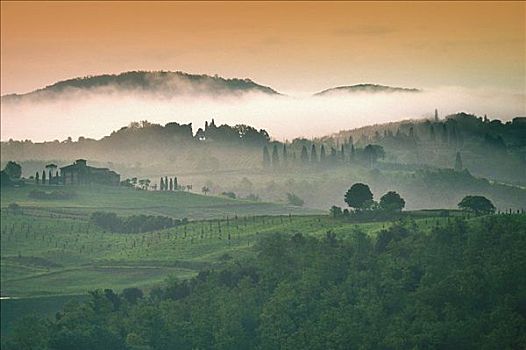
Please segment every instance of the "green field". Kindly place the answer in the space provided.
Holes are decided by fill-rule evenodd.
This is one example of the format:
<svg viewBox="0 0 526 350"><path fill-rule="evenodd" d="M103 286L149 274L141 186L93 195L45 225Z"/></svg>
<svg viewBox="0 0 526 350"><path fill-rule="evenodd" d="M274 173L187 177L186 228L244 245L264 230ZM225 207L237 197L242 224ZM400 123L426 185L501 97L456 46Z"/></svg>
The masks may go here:
<svg viewBox="0 0 526 350"><path fill-rule="evenodd" d="M16 203L35 215L42 214L46 215L53 214L62 216L79 217L86 216L95 211L111 211L123 215L139 214L154 215L164 215L179 219L186 218L190 220L220 218L237 215L277 215L300 214L322 214L320 210L269 203L244 200L235 200L224 197L199 195L194 193L178 191L176 192L140 191L122 187L90 186L69 187L39 186L28 185L20 188L3 188L1 195L1 207L5 208L11 203ZM49 192L56 190L74 193L74 198L65 200L42 200L29 198L29 193L36 189Z"/></svg>
<svg viewBox="0 0 526 350"><path fill-rule="evenodd" d="M1 291L2 299L2 331L8 331L13 320L31 311L47 315L59 310L71 296L80 297L91 290L109 288L119 291L127 287L140 287L146 291L170 277L184 279L196 275L200 270L222 265L225 260L242 257L252 253L252 247L262 235L274 233L298 233L323 236L330 230L342 239L359 229L371 235L392 224L388 222L362 223L358 224L332 218L313 210L282 206L277 204L243 201L178 192L174 193L145 192L118 188L75 188L77 196L74 200L34 200L27 197L32 185L24 188L2 190L1 231ZM192 218L187 224L153 232L132 234L107 232L89 222L89 214L97 210L113 211L121 215L139 214L166 215L176 218ZM411 213L416 225L428 228L449 219L431 216L430 212ZM21 206L21 212L13 213L5 207L15 202Z"/></svg>

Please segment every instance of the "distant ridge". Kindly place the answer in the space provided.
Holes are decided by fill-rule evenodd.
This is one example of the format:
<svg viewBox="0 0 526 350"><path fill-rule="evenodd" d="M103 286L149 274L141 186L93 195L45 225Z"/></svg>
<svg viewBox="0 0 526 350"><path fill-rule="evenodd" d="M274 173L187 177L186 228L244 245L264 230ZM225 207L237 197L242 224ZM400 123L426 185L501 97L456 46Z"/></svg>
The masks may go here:
<svg viewBox="0 0 526 350"><path fill-rule="evenodd" d="M415 88L411 88L393 87L388 86L373 84L356 84L358 85L345 86L341 86L324 90L320 92L314 94L314 96L320 96L329 95L335 93L356 93L360 92L371 93L378 93L382 92L387 93L417 93L423 91Z"/></svg>
<svg viewBox="0 0 526 350"><path fill-rule="evenodd" d="M189 94L206 95L227 95L232 94L236 95L253 92L271 95L281 95L270 87L260 85L249 79L227 79L217 76L190 74L178 71L174 72L168 71L130 71L118 74L107 74L64 80L26 94L13 94L1 96L4 102L17 100L27 97L48 98L58 94L69 92L88 92L97 89L107 89L109 93L115 90L133 92L153 93L166 97Z"/></svg>

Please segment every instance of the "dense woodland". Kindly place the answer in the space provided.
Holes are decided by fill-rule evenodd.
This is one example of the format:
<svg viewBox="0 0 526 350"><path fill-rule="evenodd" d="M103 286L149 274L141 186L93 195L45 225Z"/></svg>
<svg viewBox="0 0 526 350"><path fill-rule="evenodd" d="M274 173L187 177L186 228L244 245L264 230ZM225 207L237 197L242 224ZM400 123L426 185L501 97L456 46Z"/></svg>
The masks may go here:
<svg viewBox="0 0 526 350"><path fill-rule="evenodd" d="M350 232L344 240L329 231L323 239L305 236L300 233L276 234L262 239L255 248L254 256L241 261L224 259L223 267L203 272L191 280L169 280L163 285L146 292L132 287L119 293L111 290L92 290L88 303L69 303L52 321L29 317L20 322L10 337L3 340L5 349L204 349L350 349L402 349L415 348L438 349L517 349L526 347L526 221L524 215L493 215L474 220L453 219L447 224L437 224L430 233L422 232L410 221L394 223L373 238L359 231Z"/></svg>

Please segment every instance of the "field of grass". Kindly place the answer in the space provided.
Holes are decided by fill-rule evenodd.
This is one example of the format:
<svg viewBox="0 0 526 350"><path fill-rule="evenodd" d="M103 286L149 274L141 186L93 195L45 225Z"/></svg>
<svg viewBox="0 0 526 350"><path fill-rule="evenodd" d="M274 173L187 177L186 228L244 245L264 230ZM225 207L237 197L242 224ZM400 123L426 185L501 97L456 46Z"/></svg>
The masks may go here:
<svg viewBox="0 0 526 350"><path fill-rule="evenodd" d="M164 215L179 219L186 218L190 220L202 219L221 218L228 216L259 215L322 214L320 210L283 205L279 204L244 200L234 200L229 198L216 196L206 196L188 192L179 192L141 191L122 187L90 186L68 187L27 185L19 188L3 188L1 192L1 207L5 208L11 203L16 203L30 212L48 214L65 215L81 217L86 216L95 211L111 211L123 215L141 214L152 215ZM49 200L33 199L29 197L29 193L36 189L49 192L58 190L75 193L72 199L59 200Z"/></svg>
<svg viewBox="0 0 526 350"><path fill-rule="evenodd" d="M119 291L128 287L140 287L146 291L169 277L185 279L194 276L202 269L220 265L227 259L239 257L252 253L252 248L260 236L273 233L304 234L322 236L331 231L341 238L351 235L357 228L371 235L392 224L388 222L362 223L358 224L332 218L307 209L285 207L277 204L242 201L179 192L175 193L146 192L114 188L76 188L77 198L70 200L31 200L28 195L33 186L25 188L2 190L1 229L1 295L12 299L2 299L2 331L9 331L13 321L31 310L46 315L59 310L68 298L85 296L89 290L110 288ZM89 213L98 210L112 211L122 215L138 214L167 215L177 218L187 217L193 219L186 224L154 232L130 234L106 232L89 221ZM448 219L439 217L430 218L430 214L414 213L415 224L429 228ZM21 212L13 213L6 208L10 202L22 206ZM24 299L33 307L26 306Z"/></svg>

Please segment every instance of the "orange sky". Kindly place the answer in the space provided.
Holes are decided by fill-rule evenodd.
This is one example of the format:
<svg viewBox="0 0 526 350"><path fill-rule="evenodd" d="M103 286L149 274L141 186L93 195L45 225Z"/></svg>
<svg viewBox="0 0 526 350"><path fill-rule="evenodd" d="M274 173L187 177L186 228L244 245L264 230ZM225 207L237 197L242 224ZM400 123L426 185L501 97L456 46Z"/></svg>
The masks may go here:
<svg viewBox="0 0 526 350"><path fill-rule="evenodd" d="M431 87L449 85L471 87L488 87L525 92L525 30L526 2L410 3L291 2L239 3L100 2L42 3L1 1L1 93L22 93L71 77L136 70L180 70L192 73L218 74L225 77L247 77L283 92L312 92L335 86L367 82L410 87Z"/></svg>

